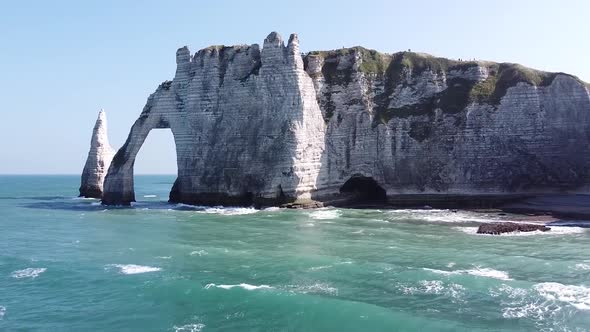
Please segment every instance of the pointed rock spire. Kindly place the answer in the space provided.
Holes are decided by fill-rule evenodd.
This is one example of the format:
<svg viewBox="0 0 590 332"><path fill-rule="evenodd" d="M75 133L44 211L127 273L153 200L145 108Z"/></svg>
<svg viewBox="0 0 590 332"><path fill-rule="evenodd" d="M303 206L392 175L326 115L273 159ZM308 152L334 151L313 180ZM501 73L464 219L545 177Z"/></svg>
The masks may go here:
<svg viewBox="0 0 590 332"><path fill-rule="evenodd" d="M95 124L93 131L89 153L83 171L81 179L80 193L80 197L101 198L103 191L103 183L114 154L114 151L108 142L107 131L106 113L101 109Z"/></svg>

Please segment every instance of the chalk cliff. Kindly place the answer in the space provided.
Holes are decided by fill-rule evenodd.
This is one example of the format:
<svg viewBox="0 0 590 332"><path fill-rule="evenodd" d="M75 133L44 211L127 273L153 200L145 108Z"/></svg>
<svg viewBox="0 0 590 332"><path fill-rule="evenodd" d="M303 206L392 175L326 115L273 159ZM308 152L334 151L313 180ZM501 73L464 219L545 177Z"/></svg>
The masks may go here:
<svg viewBox="0 0 590 332"><path fill-rule="evenodd" d="M103 109L101 110L96 121L93 131L91 140L90 149L81 177L81 185L79 191L81 197L96 198L101 198L103 191L103 182L114 154L114 151L108 142L106 114Z"/></svg>
<svg viewBox="0 0 590 332"><path fill-rule="evenodd" d="M156 128L171 128L176 144L178 176L170 194L170 201L196 204L274 205L295 202L353 200L390 200L401 195L460 196L549 192L587 188L590 181L590 96L588 85L571 75L537 71L514 64L477 61L462 62L411 52L385 54L359 47L301 55L297 36L292 34L286 46L280 36L273 32L265 40L263 46L213 46L192 54L185 46L176 53L177 70L173 80L162 83L150 97L123 146L114 157L104 184L103 204L128 204L133 201L133 165L135 157L150 130Z"/></svg>

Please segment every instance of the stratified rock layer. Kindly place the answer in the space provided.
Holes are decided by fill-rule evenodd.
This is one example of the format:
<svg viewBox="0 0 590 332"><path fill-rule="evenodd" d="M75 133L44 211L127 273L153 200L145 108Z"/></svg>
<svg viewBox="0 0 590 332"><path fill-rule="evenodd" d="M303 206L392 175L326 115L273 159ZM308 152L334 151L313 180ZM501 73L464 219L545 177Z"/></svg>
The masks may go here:
<svg viewBox="0 0 590 332"><path fill-rule="evenodd" d="M571 75L536 71L517 65L486 62L461 62L410 52L383 54L359 47L300 55L298 36L292 35L286 47L278 33L270 33L262 46L211 46L192 55L185 46L176 53L177 68L175 78L161 84L149 98L139 118L135 123L124 146L117 152L105 181L104 204L127 204L133 201L133 165L135 156L152 128L171 128L176 144L178 176L170 195L170 201L196 204L275 205L285 203L307 204L310 200L329 202L349 197L397 197L405 195L497 195L580 190L590 185L590 95L587 85ZM381 194L362 193L365 187Z"/></svg>
<svg viewBox="0 0 590 332"><path fill-rule="evenodd" d="M105 194L103 200L104 204L127 204L134 200L133 185L133 165L135 156L150 130L154 128L170 128L174 136L177 151L178 177L170 195L170 201L198 204L214 204L249 205L255 202L273 204L309 198L316 185L324 143L324 122L317 102L311 78L304 70L297 37L292 35L286 47L279 34L271 33L265 40L262 50L258 45L229 47L217 46L204 49L192 56L186 47L177 51L177 71L173 81L163 83L149 98L144 110L133 126L126 142L113 159L105 184Z"/></svg>
<svg viewBox="0 0 590 332"><path fill-rule="evenodd" d="M101 109L95 124L91 140L90 149L81 177L80 196L91 198L101 198L103 191L103 182L114 154L114 151L108 141L106 116L105 112Z"/></svg>

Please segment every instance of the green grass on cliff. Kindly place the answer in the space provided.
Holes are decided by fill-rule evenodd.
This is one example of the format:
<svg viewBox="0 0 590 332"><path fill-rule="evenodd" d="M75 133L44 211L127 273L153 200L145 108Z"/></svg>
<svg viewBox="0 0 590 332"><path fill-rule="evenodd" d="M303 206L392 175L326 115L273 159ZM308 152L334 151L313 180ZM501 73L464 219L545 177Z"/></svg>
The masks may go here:
<svg viewBox="0 0 590 332"><path fill-rule="evenodd" d="M559 73L550 73L528 68L518 64L477 61L460 61L428 55L423 53L407 52L400 52L392 54L382 53L361 47L353 47L329 51L317 51L308 53L304 60L307 62L309 56L321 57L323 61L321 74L327 84L344 85L351 83L357 73L361 73L369 78L379 80L383 83L384 92L374 96L376 117L377 121L385 123L395 117L404 117L434 114L435 109L440 109L446 113L457 113L462 111L471 103L487 104L497 106L510 88L522 82L535 86L541 87L550 85ZM489 74L485 80L478 82L456 77L447 79L447 89L429 98L420 101L416 104L394 109L388 108L390 98L398 87L413 84L411 78L416 77L427 71L448 76L451 71L464 71L475 66L486 67ZM576 78L579 81L590 89L590 85ZM359 57L360 62L348 57ZM355 69L354 63L358 64L358 69ZM326 113L333 114L335 110ZM327 103L334 107L333 103Z"/></svg>

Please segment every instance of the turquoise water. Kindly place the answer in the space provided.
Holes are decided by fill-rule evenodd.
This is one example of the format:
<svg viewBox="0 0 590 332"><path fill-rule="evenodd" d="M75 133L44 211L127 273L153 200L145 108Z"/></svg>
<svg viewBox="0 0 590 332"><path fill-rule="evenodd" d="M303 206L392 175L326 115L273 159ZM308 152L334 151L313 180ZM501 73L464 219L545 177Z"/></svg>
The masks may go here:
<svg viewBox="0 0 590 332"><path fill-rule="evenodd" d="M274 209L258 211L246 208L201 208L166 204L167 193L174 179L170 176L136 176L137 204L132 208L104 208L94 200L75 199L79 178L75 176L0 176L0 331L426 331L590 331L590 229L562 227L553 229L551 234L500 236L482 236L473 234L478 222L515 217L440 210L403 210L397 211L326 209L299 211Z"/></svg>

